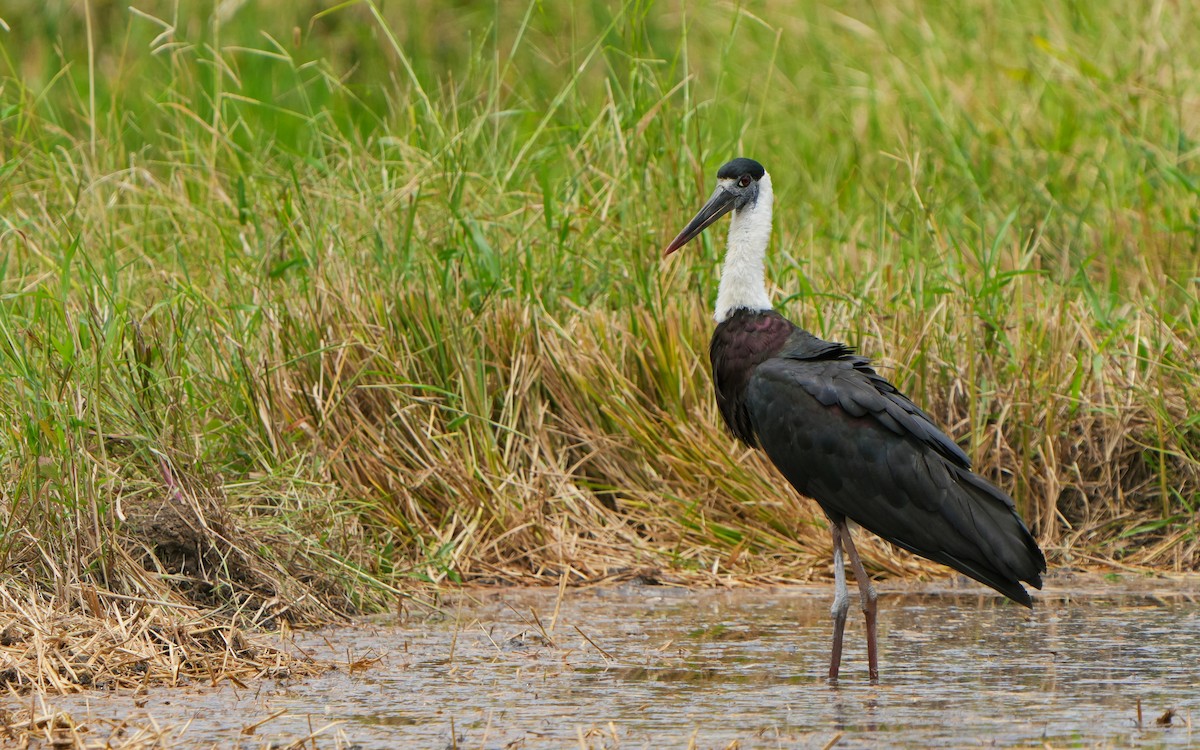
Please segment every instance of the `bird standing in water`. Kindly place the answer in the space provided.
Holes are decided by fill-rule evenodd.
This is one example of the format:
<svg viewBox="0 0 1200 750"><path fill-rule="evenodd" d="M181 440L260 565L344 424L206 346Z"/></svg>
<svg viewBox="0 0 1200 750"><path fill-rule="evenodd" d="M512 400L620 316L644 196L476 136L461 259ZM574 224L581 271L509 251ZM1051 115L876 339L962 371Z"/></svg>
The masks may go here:
<svg viewBox="0 0 1200 750"><path fill-rule="evenodd" d="M669 256L728 212L732 217L714 316L717 324L709 347L716 397L725 424L746 446L761 448L795 489L818 503L830 519L836 592L832 609L834 627L829 679L838 679L846 614L850 605L843 560L844 547L857 582L866 624L869 677L877 681L876 593L858 555L847 524L848 520L915 554L946 565L1031 608L1033 602L1021 582L1040 588L1046 560L1006 493L971 471L969 458L929 417L846 345L822 340L798 327L773 310L766 289L764 262L772 225L773 196L770 176L757 161L738 157L719 168L715 193L664 251Z"/></svg>

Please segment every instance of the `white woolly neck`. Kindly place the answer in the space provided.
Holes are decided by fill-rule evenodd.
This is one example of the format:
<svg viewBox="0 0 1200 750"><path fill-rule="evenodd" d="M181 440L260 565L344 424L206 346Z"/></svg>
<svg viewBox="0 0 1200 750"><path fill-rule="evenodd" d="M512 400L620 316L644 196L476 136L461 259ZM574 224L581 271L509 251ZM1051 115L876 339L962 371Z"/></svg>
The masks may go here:
<svg viewBox="0 0 1200 750"><path fill-rule="evenodd" d="M727 319L733 311L742 308L754 311L770 310L772 305L766 289L764 263L772 227L773 193L769 174L764 173L758 182L758 193L756 202L733 212L728 237L727 249L721 274L714 318L718 324Z"/></svg>

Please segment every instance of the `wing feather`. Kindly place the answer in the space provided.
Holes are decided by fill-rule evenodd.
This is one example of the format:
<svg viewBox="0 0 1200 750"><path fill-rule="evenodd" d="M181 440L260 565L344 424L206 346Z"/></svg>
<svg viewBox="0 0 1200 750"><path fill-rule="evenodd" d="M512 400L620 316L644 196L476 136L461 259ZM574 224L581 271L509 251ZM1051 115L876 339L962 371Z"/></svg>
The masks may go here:
<svg viewBox="0 0 1200 750"><path fill-rule="evenodd" d="M829 364L822 371L826 377L805 381L806 390L824 406L837 405L853 417L871 416L897 435L910 436L925 442L947 458L964 467L970 468L970 460L957 444L945 435L928 415L872 368L867 358L853 355L851 349L843 345L824 342L801 330L789 346L781 354L779 359L811 363L820 362ZM816 347L815 342L826 345Z"/></svg>
<svg viewBox="0 0 1200 750"><path fill-rule="evenodd" d="M800 492L816 500L828 512L845 516L901 547L954 568L1027 605L1031 602L1020 581L1040 587L1045 560L1007 495L970 471L968 458L924 413L869 367L864 358L843 354L832 358L777 357L759 364L746 386L746 408L755 436L774 464Z"/></svg>

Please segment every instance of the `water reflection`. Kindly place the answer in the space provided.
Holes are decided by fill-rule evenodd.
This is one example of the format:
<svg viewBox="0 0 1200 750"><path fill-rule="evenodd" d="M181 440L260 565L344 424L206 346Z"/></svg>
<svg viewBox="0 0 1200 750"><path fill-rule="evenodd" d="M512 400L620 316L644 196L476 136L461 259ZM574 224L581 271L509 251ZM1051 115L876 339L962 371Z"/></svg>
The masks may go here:
<svg viewBox="0 0 1200 750"><path fill-rule="evenodd" d="M841 683L825 684L830 628L825 588L693 592L649 586L568 592L560 603L556 591L494 590L459 596L440 617L381 620L299 637L299 645L317 656L346 664L365 655L387 655L378 665L352 674L344 669L308 683L265 683L252 693L227 689L153 693L140 709L126 696L87 697L96 712L146 711L160 723L193 720L187 736L202 742L236 742L239 727L282 710L288 712L262 725L255 739L306 737L315 721L340 721L345 735L360 748L447 746L505 748L648 746L755 747L822 747L839 735L838 747L1054 746L1186 746L1199 741L1190 724L1199 705L1200 609L1189 586L1130 589L1088 582L1095 595L1080 594L1088 587L1045 592L1032 612L975 591L886 592L880 602L881 683L868 684L861 621L850 617ZM1153 723L1172 708L1165 727Z"/></svg>

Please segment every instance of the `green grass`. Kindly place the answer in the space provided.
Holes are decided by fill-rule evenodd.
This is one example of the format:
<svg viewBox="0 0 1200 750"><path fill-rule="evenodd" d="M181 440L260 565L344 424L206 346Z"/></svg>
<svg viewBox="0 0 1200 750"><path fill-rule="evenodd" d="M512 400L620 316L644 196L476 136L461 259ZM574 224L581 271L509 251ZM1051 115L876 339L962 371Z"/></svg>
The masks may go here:
<svg viewBox="0 0 1200 750"><path fill-rule="evenodd" d="M697 9L670 3L343 3L227 3L227 18L185 3L18 3L5 5L0 43L0 402L10 419L0 438L3 487L0 562L30 588L68 599L82 585L126 595L179 595L253 622L378 606L415 583L565 575L590 579L644 566L778 581L824 573L826 540L813 506L722 432L710 392L706 355L720 234L663 263L659 251L709 192L716 166L738 153L758 157L772 173L779 199L770 272L782 311L818 334L856 345L959 438L982 472L1009 489L1057 565L1105 561L1188 570L1200 563L1197 357L1200 199L1200 69L1199 14L1185 3L1148 13L1138 2L866 3L779 2ZM922 569L881 545L867 546L877 572Z"/></svg>

